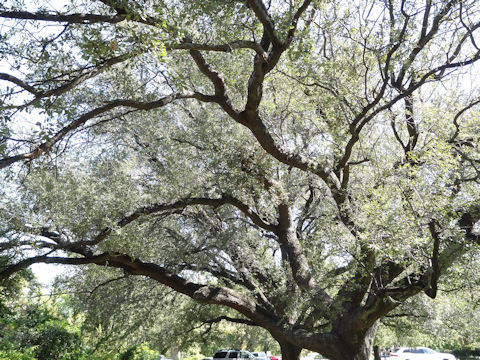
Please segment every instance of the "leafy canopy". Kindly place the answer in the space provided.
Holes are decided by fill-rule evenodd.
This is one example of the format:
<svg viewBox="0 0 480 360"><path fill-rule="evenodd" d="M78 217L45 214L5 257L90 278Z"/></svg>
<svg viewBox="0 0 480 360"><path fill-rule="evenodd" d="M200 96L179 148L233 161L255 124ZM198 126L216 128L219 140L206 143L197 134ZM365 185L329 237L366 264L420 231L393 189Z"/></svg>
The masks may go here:
<svg viewBox="0 0 480 360"><path fill-rule="evenodd" d="M78 265L94 264L119 269L126 275L144 275L200 302L228 306L241 314L236 320L265 327L280 344L286 359L297 357L303 347L333 358L365 358L376 321L421 291L433 298L452 265L478 250L479 190L479 95L475 70L478 58L479 3L473 0L413 1L260 1L152 1L102 0L88 3L73 0L55 9L11 0L0 7L1 60L6 69L1 74L0 166L3 170L0 217L1 251L16 260L0 274L2 279L36 262Z"/></svg>

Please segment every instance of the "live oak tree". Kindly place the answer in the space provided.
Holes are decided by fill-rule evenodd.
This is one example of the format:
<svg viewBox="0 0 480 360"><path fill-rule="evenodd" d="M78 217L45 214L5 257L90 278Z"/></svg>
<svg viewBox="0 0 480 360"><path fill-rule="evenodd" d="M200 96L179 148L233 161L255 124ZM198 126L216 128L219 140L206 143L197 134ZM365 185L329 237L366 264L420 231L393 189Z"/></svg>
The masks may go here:
<svg viewBox="0 0 480 360"><path fill-rule="evenodd" d="M478 78L480 5L477 0L385 0L381 1L249 0L240 1L128 0L71 1L54 9L12 0L0 6L2 104L0 162L2 170L1 251L17 262L1 270L1 280L37 262L84 266L88 264L120 269L128 276L146 276L199 302L230 307L239 313L238 321L246 320L266 329L280 345L284 360L296 360L302 348L318 352L332 359L368 359L378 320L421 291L435 299L440 279L448 279L450 267L465 254L478 252L477 221L480 217L478 140L480 135Z"/></svg>

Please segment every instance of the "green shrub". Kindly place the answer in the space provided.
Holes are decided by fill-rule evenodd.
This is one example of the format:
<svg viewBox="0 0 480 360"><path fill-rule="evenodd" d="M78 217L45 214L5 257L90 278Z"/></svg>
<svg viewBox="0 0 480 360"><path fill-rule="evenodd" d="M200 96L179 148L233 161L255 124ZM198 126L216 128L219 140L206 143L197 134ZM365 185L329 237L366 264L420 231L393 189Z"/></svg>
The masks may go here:
<svg viewBox="0 0 480 360"><path fill-rule="evenodd" d="M34 348L28 348L21 352L17 350L0 350L0 360L38 360L33 356L34 354Z"/></svg>
<svg viewBox="0 0 480 360"><path fill-rule="evenodd" d="M151 349L146 342L142 344L133 346L128 349L120 355L120 360L157 360L160 354L159 352Z"/></svg>

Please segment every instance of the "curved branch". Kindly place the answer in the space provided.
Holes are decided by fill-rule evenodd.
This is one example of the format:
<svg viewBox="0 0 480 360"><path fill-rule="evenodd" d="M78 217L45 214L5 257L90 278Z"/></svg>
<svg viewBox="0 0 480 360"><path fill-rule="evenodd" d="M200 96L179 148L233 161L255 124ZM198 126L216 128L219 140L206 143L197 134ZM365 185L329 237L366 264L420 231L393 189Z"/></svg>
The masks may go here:
<svg viewBox="0 0 480 360"><path fill-rule="evenodd" d="M270 329L274 329L279 333L279 319L275 317L264 309L262 309L253 301L246 296L231 289L195 283L175 274L171 273L163 267L156 264L144 262L138 259L133 259L127 255L104 253L98 255L79 258L70 258L41 256L29 258L18 263L10 266L0 272L0 282L6 279L14 273L26 268L31 265L37 263L41 263L74 265L93 264L122 269L126 274L146 276L160 283L201 303L222 305L230 307L250 319L255 323Z"/></svg>
<svg viewBox="0 0 480 360"><path fill-rule="evenodd" d="M189 52L196 64L201 73L205 75L209 79L213 85L215 90L215 95L212 97L213 101L220 105L223 110L232 118L239 122L241 121L238 113L233 107L229 98L227 94L227 90L225 82L222 74L214 70L207 62L203 56L200 51L192 48ZM189 38L185 38L183 44L190 44L191 40Z"/></svg>
<svg viewBox="0 0 480 360"><path fill-rule="evenodd" d="M458 111L454 117L453 122L455 127L455 131L453 135L450 137L449 141L450 143L454 143L460 132L460 126L458 122L459 118L467 111L473 107L479 104L480 104L480 99L477 99Z"/></svg>
<svg viewBox="0 0 480 360"><path fill-rule="evenodd" d="M38 97L39 93L40 95L40 92L32 86L29 85L22 80L12 75L5 73L0 73L0 80L3 80L11 82L24 89Z"/></svg>
<svg viewBox="0 0 480 360"><path fill-rule="evenodd" d="M267 223L257 214L248 207L248 206L232 196L225 195L222 197L217 199L207 198L186 198L170 204L161 203L142 207L136 210L129 215L123 218L117 222L116 227L121 228L126 226L142 216L174 210L179 210L184 209L190 206L202 205L216 207L229 204L235 207L251 219L254 224L268 231L272 232L276 232L276 225ZM82 246L89 245L89 246L98 244L109 236L113 232L115 228L107 227L100 232L93 240L76 242L75 244Z"/></svg>
<svg viewBox="0 0 480 360"><path fill-rule="evenodd" d="M257 18L262 24L264 29L271 41L275 46L280 46L283 44L279 38L276 33L275 26L271 17L269 13L262 0L247 0L248 6L252 9L255 14Z"/></svg>
<svg viewBox="0 0 480 360"><path fill-rule="evenodd" d="M265 44L264 48L268 48L271 41L273 47L269 54L268 58L260 56L255 56L253 70L248 81L248 87L247 100L244 112L253 120L258 114L258 110L263 94L263 84L265 77L276 65L280 59L281 55L288 49L294 37L300 17L306 11L312 0L305 0L293 17L291 25L285 41L282 44L279 39L274 35L275 31L273 23L262 1L250 1L248 2L264 26L264 32L261 43Z"/></svg>
<svg viewBox="0 0 480 360"><path fill-rule="evenodd" d="M41 12L16 11L10 10L0 10L0 17L11 19L42 21L66 23L84 24L105 23L110 23L115 24L125 20L125 16L119 15L110 15L88 14L77 13L73 14L65 14Z"/></svg>
<svg viewBox="0 0 480 360"><path fill-rule="evenodd" d="M57 87L49 90L43 91L25 83L25 82L9 74L0 73L0 80L5 80L10 81L30 92L35 95L34 99L15 107L18 108L24 108L32 104L37 100L54 96L59 96L88 80L96 76L115 65L130 59L144 52L143 50L125 54L108 59L107 59L85 71L87 69L85 68L73 71L72 73L79 72L84 72L79 75ZM47 83L53 79L48 79L42 82Z"/></svg>
<svg viewBox="0 0 480 360"><path fill-rule="evenodd" d="M338 199L338 191L340 188L340 181L329 167L324 167L319 163L301 154L292 152L277 143L266 127L262 119L258 115L253 121L249 119L245 113L241 113L243 120L241 123L245 125L252 133L264 150L278 160L286 165L294 167L314 174L321 178L329 187L333 194L334 198Z"/></svg>
<svg viewBox="0 0 480 360"><path fill-rule="evenodd" d="M195 98L206 100L204 96L200 94L191 92L189 93L175 93L164 97L158 100L150 102L142 102L126 99L114 100L104 105L90 111L61 129L54 135L45 141L30 152L0 159L0 169L4 168L22 160L32 160L38 158L44 153L48 153L55 144L64 138L67 134L83 125L88 121L113 109L120 107L129 107L141 110L150 110L162 107L178 99Z"/></svg>
<svg viewBox="0 0 480 360"><path fill-rule="evenodd" d="M247 325L250 326L258 326L258 324L247 319L235 318L234 318L227 316L220 316L214 319L204 320L202 325L207 324L211 324L218 323L224 320L229 322Z"/></svg>
<svg viewBox="0 0 480 360"><path fill-rule="evenodd" d="M166 46L166 50L174 50L178 49L189 50L207 51L222 52L231 52L237 49L251 49L255 51L260 57L266 59L268 55L258 43L254 41L242 40L237 40L224 44L205 44L189 42L184 42L180 44L177 44Z"/></svg>
<svg viewBox="0 0 480 360"><path fill-rule="evenodd" d="M303 13L305 12L312 2L312 0L305 0L301 6L298 9L294 15L285 41L283 45L284 49L288 48L295 35L296 29L297 31L298 22Z"/></svg>

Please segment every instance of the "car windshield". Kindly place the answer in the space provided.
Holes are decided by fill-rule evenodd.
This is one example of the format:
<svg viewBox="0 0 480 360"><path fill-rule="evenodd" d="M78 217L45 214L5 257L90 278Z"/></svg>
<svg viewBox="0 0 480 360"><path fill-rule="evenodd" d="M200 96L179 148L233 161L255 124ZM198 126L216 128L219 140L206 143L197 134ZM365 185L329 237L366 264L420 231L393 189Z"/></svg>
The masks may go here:
<svg viewBox="0 0 480 360"><path fill-rule="evenodd" d="M227 352L223 351L222 352L218 352L214 354L214 358L225 358L227 354Z"/></svg>
<svg viewBox="0 0 480 360"><path fill-rule="evenodd" d="M426 348L422 349L424 350L424 353L432 354L436 354L437 352L431 349Z"/></svg>

